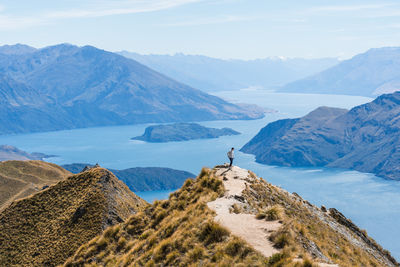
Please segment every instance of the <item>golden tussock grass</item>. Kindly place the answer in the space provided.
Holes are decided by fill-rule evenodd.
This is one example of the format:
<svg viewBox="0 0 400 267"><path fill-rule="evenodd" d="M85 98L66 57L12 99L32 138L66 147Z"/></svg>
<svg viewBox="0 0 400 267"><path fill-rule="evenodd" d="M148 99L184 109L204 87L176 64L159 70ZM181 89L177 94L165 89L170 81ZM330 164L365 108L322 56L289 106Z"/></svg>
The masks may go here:
<svg viewBox="0 0 400 267"><path fill-rule="evenodd" d="M200 261L203 266L264 266L268 264L267 260L243 241L233 235L225 228L214 221L214 212L207 207L207 203L224 194L224 188L222 182L210 169L204 169L196 180L187 180L181 189L171 194L168 200L158 201L141 212L134 215L125 222L119 225L119 231L116 235L104 234L81 247L65 264L65 266L79 266L90 262L102 266L197 266ZM98 248L97 242L106 239L108 244L104 247Z"/></svg>

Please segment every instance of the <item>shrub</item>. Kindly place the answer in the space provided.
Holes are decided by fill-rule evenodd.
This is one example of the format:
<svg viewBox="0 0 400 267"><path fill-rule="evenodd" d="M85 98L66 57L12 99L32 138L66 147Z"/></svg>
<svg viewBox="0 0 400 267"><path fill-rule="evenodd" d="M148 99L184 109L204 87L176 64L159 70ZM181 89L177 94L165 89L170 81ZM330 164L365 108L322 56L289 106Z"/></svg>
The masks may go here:
<svg viewBox="0 0 400 267"><path fill-rule="evenodd" d="M200 240L205 242L206 244L210 244L215 242L219 242L223 241L225 237L229 234L228 230L216 223L212 221L208 221L202 228L199 236Z"/></svg>
<svg viewBox="0 0 400 267"><path fill-rule="evenodd" d="M275 205L267 210L265 214L266 216L266 220L270 221L277 220L281 219L282 215L282 209L278 206Z"/></svg>
<svg viewBox="0 0 400 267"><path fill-rule="evenodd" d="M281 253L275 253L277 254L273 254L269 259L268 264L271 266L278 265L278 263L282 262L285 258L285 254Z"/></svg>
<svg viewBox="0 0 400 267"><path fill-rule="evenodd" d="M245 246L245 244L240 239L236 238L235 238L229 242L225 248L225 252L229 255L233 257L237 255L241 254L242 251Z"/></svg>
<svg viewBox="0 0 400 267"><path fill-rule="evenodd" d="M232 212L236 214L237 214L241 213L241 209L239 205L235 204L233 204L232 207Z"/></svg>
<svg viewBox="0 0 400 267"><path fill-rule="evenodd" d="M120 237L117 244L117 249L116 247L117 251L123 250L122 249L126 246L127 242L127 241L125 237Z"/></svg>
<svg viewBox="0 0 400 267"><path fill-rule="evenodd" d="M290 244L290 238L288 234L286 233L278 233L277 235L273 235L271 236L271 240L274 244L275 247L279 249L283 249L286 246Z"/></svg>
<svg viewBox="0 0 400 267"><path fill-rule="evenodd" d="M195 262L202 258L203 257L205 252L203 248L201 247L195 247L195 248L191 250L188 254L188 256L191 262Z"/></svg>

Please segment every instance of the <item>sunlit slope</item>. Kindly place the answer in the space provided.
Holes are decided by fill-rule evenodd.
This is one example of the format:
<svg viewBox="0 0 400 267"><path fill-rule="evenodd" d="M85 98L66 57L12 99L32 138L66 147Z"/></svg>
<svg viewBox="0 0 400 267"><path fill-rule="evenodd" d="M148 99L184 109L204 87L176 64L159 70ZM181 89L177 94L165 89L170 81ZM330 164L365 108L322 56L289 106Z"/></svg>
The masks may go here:
<svg viewBox="0 0 400 267"><path fill-rule="evenodd" d="M0 211L3 209L13 201L27 196L33 193L39 192L44 187L52 185L64 179L72 174L59 166L54 164L41 161L5 161L0 163Z"/></svg>
<svg viewBox="0 0 400 267"><path fill-rule="evenodd" d="M124 222L110 228L78 249L73 257L66 261L65 266L81 266L89 263L102 266L282 266L311 266L312 263L327 266L397 266L395 260L365 233L334 209L327 210L316 207L295 194L291 194L255 176L252 172L235 167L231 169L224 166L218 166L213 169L204 169L195 180L188 179L181 189L171 194L168 200L158 201L141 212L134 215ZM254 238L251 230L261 225L257 231L264 233ZM236 225L244 225L239 230Z"/></svg>
<svg viewBox="0 0 400 267"><path fill-rule="evenodd" d="M30 197L15 202L5 209L0 215L0 266L14 265L33 266L54 266L62 263L75 252L80 245L84 244L110 226L123 221L146 205L145 201L141 199L129 190L127 186L120 181L110 172L101 168L95 168L83 173L71 176L51 187Z"/></svg>

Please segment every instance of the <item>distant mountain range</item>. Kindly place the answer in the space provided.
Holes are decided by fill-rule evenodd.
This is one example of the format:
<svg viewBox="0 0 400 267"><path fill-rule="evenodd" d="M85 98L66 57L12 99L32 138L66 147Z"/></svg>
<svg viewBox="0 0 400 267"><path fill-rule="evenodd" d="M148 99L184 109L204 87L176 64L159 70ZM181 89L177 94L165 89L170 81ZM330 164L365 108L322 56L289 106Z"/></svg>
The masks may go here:
<svg viewBox="0 0 400 267"><path fill-rule="evenodd" d="M178 141L185 141L197 139L204 139L217 138L221 136L234 135L239 135L240 133L230 128L222 128L222 129L206 127L196 123L175 123L171 124L153 125L146 128L143 135L131 138L133 140L140 140L148 142L152 142L156 143Z"/></svg>
<svg viewBox="0 0 400 267"><path fill-rule="evenodd" d="M195 175L189 172L167 168L157 167L137 167L121 170L109 169L116 177L122 181L134 192L141 191L173 190L178 188L182 186L185 181L189 178L195 177ZM74 163L70 164L62 165L63 168L73 173L78 173L82 171L86 166L94 166L90 164L80 163Z"/></svg>
<svg viewBox="0 0 400 267"><path fill-rule="evenodd" d="M383 95L371 102L354 108L349 111L335 108L321 107L301 118L280 120L269 124L265 127L240 150L243 152L256 155L256 161L265 164L289 166L322 166L344 168L373 173L381 177L400 180L400 92Z"/></svg>
<svg viewBox="0 0 400 267"><path fill-rule="evenodd" d="M56 130L98 126L131 124L135 123L156 122L197 121L223 119L255 119L263 116L262 110L244 106L235 105L173 80L131 59L89 46L79 47L67 44L61 44L40 49L36 49L21 45L0 47L0 134Z"/></svg>
<svg viewBox="0 0 400 267"><path fill-rule="evenodd" d="M339 63L338 59L334 58L310 59L295 58L287 59L278 57L252 60L226 60L197 55L186 55L182 54L168 55L143 55L125 51L117 52L126 57L131 58L149 67L174 79L196 88L206 91L212 91L235 90L251 87L259 87L267 89L272 89L294 81L320 72Z"/></svg>
<svg viewBox="0 0 400 267"><path fill-rule="evenodd" d="M357 55L350 59L343 61L337 65L330 68L322 72L288 84L279 90L283 92L308 93L337 94L368 96L375 96L400 90L400 47L387 47L383 48L371 49L364 53Z"/></svg>

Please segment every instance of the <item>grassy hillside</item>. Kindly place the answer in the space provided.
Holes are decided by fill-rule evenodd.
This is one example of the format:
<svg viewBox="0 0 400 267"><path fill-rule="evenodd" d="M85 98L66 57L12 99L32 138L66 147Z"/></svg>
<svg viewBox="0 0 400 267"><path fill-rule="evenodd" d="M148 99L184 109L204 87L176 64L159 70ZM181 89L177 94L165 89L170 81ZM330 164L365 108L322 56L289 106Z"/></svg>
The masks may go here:
<svg viewBox="0 0 400 267"><path fill-rule="evenodd" d="M71 173L57 165L41 161L6 161L4 162L0 162L0 211L13 201L28 196L41 190L45 186L50 186L64 179L71 174Z"/></svg>
<svg viewBox="0 0 400 267"><path fill-rule="evenodd" d="M93 266L257 266L315 266L319 263L338 264L342 266L397 266L396 261L363 231L360 230L336 210L324 211L312 205L295 194L291 194L260 179L250 172L244 178L247 184L242 196L232 196L239 201L230 207L231 213L239 214L244 213L260 220L277 220L282 225L279 229L269 234L270 241L278 252L269 257L265 257L242 239L232 234L230 230L215 222L215 212L208 208L207 203L227 196L225 189L227 177L217 175L218 168L212 170L204 168L196 180L187 180L181 189L170 195L169 199L157 202L131 217L123 223L109 228L103 233L80 247L72 258L67 260L63 266L82 266L89 263Z"/></svg>
<svg viewBox="0 0 400 267"><path fill-rule="evenodd" d="M200 262L205 266L232 266L232 264L244 264L244 266L265 266L267 260L240 239L230 234L228 230L215 223L213 219L214 215L212 211L207 208L207 203L224 194L224 188L221 180L214 176L210 170L204 170L196 180L187 180L181 189L171 195L169 200L156 202L143 211L136 214L123 223L108 229L101 235L93 239L88 243L79 248L75 255L66 262L64 266L81 266L88 263L109 266L194 266Z"/></svg>
<svg viewBox="0 0 400 267"><path fill-rule="evenodd" d="M71 176L55 185L48 188L30 197L14 202L0 214L0 266L20 265L27 266L54 266L62 263L76 251L78 247L87 242L108 227L123 221L147 204L129 190L127 186L120 181L110 172L101 168L95 168L80 174ZM24 168L13 169L9 168L9 174L18 171L22 172ZM37 175L43 172L49 174L38 168ZM32 176L32 180L38 179Z"/></svg>

